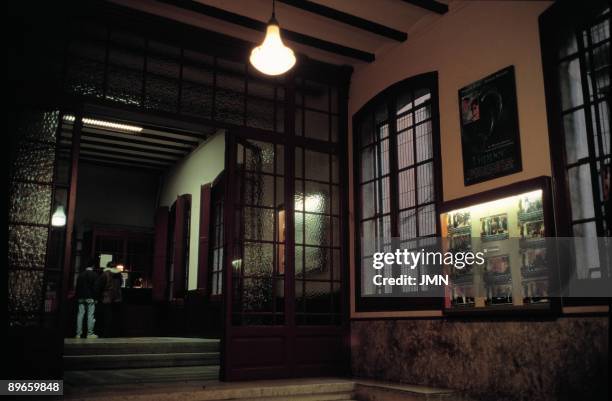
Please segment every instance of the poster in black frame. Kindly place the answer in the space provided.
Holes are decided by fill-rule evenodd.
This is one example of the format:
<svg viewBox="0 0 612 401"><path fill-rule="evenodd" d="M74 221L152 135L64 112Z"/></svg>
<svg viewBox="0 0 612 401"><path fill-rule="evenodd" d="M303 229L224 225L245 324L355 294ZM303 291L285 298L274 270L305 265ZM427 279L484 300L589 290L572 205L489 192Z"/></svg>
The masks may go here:
<svg viewBox="0 0 612 401"><path fill-rule="evenodd" d="M464 184L467 186L521 171L522 165L514 66L509 66L503 69L460 89L458 95L460 114L461 138L463 162Z"/></svg>

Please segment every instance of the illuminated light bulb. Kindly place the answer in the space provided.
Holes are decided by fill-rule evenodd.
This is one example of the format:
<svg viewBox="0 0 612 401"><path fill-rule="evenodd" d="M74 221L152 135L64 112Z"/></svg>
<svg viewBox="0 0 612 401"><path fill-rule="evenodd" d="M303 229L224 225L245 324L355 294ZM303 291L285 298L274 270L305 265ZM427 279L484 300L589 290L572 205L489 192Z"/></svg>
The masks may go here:
<svg viewBox="0 0 612 401"><path fill-rule="evenodd" d="M83 124L90 126L96 126L109 129L113 129L118 130L130 132L142 132L144 128L140 127L126 124L116 123L108 121L100 120L89 118L82 118ZM65 115L64 120L69 122L73 122L77 119L72 115Z"/></svg>
<svg viewBox="0 0 612 401"><path fill-rule="evenodd" d="M264 74L274 76L283 74L292 68L296 62L296 58L292 49L284 45L280 33L280 28L275 18L273 13L272 17L268 23L264 40L261 45L254 48L250 55L250 62L256 69Z"/></svg>
<svg viewBox="0 0 612 401"><path fill-rule="evenodd" d="M65 211L63 206L58 206L55 212L53 213L51 221L51 225L55 227L62 227L66 225L66 216Z"/></svg>

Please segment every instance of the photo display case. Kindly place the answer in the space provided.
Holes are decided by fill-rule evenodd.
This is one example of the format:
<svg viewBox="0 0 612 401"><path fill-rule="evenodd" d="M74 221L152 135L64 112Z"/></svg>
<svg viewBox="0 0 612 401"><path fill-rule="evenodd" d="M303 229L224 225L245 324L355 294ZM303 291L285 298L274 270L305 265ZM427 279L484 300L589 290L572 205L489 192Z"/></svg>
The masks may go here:
<svg viewBox="0 0 612 401"><path fill-rule="evenodd" d="M475 262L460 268L454 265L445 265L445 270L449 277L449 283L445 292L444 310L446 314L487 313L529 311L551 311L556 308L557 301L551 295L555 293L558 271L555 255L547 238L554 237L550 193L550 179L545 176L444 203L440 217L443 252L464 252L481 253L483 263Z"/></svg>

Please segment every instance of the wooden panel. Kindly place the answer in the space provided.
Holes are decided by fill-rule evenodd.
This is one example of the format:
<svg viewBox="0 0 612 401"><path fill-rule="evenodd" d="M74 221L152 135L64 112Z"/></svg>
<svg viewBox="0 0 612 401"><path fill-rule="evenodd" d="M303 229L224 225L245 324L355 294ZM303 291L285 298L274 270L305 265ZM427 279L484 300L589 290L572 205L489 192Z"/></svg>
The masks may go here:
<svg viewBox="0 0 612 401"><path fill-rule="evenodd" d="M285 346L286 338L280 337L256 338L236 338L232 339L231 343L233 366L234 368L253 367L263 367L282 366L286 361L286 348Z"/></svg>
<svg viewBox="0 0 612 401"><path fill-rule="evenodd" d="M165 300L165 292L167 283L166 268L166 263L168 227L169 210L168 207L161 207L157 209L155 216L155 229L154 248L153 271L152 285L153 289L153 301L161 301Z"/></svg>
<svg viewBox="0 0 612 401"><path fill-rule="evenodd" d="M209 275L208 260L209 248L210 240L209 240L211 216L211 184L206 184L201 186L200 209L200 213L198 249L198 288L206 290L208 287L208 279Z"/></svg>
<svg viewBox="0 0 612 401"><path fill-rule="evenodd" d="M191 202L191 194L186 194L178 197L176 203L174 238L174 258L173 265L174 269L173 294L173 298L184 298L186 291L186 287L188 256L189 234L188 236Z"/></svg>

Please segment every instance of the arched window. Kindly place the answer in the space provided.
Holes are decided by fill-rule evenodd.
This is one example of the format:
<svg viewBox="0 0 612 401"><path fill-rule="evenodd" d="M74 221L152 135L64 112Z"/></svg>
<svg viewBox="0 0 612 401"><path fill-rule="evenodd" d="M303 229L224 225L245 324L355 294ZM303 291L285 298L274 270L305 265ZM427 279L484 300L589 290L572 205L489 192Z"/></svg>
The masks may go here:
<svg viewBox="0 0 612 401"><path fill-rule="evenodd" d="M358 311L387 310L439 309L441 302L424 294L408 298L402 293L412 289L398 286L375 286L372 280L376 272L372 267L372 253L382 250L390 251L397 248L418 249L436 241L439 231L438 212L442 198L440 144L438 110L437 73L433 72L410 78L390 86L370 101L353 117L356 204L356 259L357 263L356 306ZM390 272L381 272L389 278ZM394 269L390 266L383 269Z"/></svg>

